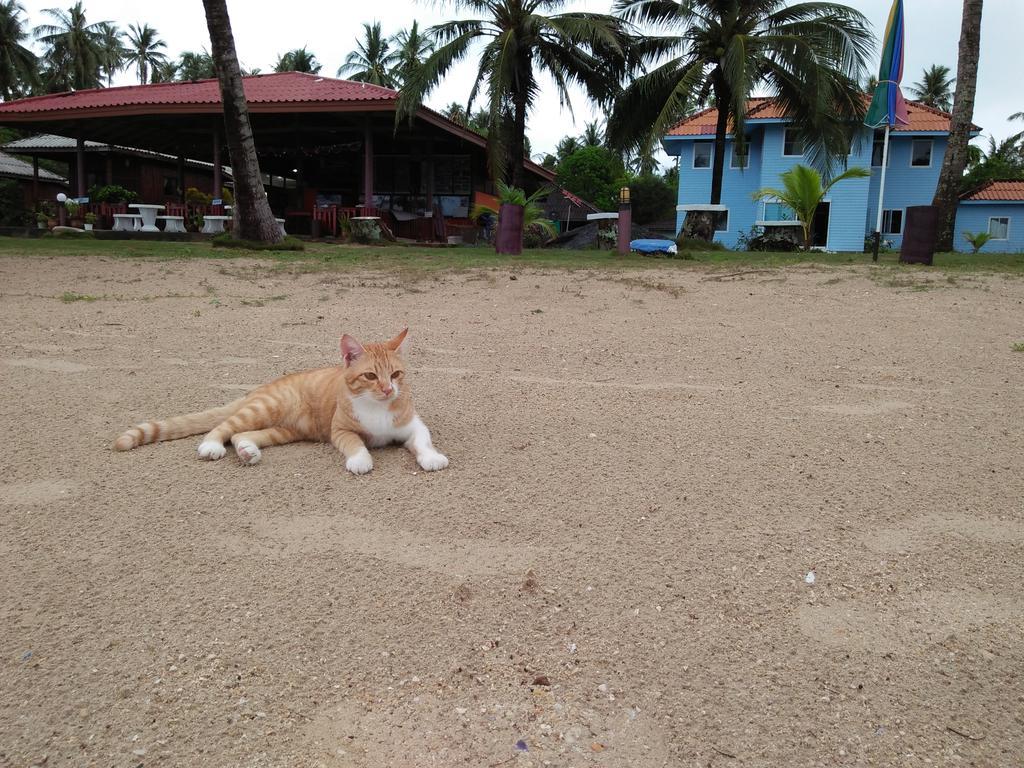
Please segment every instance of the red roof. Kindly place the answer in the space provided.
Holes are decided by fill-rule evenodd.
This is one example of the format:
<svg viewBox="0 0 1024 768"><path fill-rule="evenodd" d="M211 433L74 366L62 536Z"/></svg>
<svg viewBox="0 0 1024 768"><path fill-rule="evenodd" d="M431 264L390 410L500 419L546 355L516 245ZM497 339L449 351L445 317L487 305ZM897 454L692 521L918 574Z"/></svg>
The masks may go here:
<svg viewBox="0 0 1024 768"><path fill-rule="evenodd" d="M907 100L908 124L895 126L892 130L896 132L904 131L949 132L951 115L918 102ZM675 125L668 132L669 136L715 135L717 110L713 107L693 114ZM785 119L785 113L776 98L758 97L747 100L747 120L771 119L776 120ZM981 130L975 126L973 130Z"/></svg>
<svg viewBox="0 0 1024 768"><path fill-rule="evenodd" d="M0 117L28 114L48 113L55 117L72 110L84 111L83 117L98 116L107 109L116 109L118 114L173 112L180 106L194 112L196 107L209 106L212 111L219 111L221 102L219 85L216 79L92 89L32 97L0 104ZM353 106L370 102L393 104L398 95L397 91L373 85L297 72L286 72L243 77L246 99L252 111L268 111L267 106L288 105L292 111L298 104L308 104L307 109L319 109L326 105L347 103Z"/></svg>
<svg viewBox="0 0 1024 768"><path fill-rule="evenodd" d="M962 195L960 200L971 201L1019 201L1024 202L1024 180L993 180L976 189Z"/></svg>

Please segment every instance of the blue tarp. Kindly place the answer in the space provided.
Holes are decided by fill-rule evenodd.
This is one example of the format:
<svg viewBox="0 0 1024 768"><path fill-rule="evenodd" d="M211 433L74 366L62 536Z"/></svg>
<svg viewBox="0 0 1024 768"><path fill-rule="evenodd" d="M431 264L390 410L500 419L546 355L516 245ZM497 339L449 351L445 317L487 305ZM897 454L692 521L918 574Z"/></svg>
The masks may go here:
<svg viewBox="0 0 1024 768"><path fill-rule="evenodd" d="M673 241L661 239L638 239L630 241L630 250L643 253L677 253L677 246Z"/></svg>

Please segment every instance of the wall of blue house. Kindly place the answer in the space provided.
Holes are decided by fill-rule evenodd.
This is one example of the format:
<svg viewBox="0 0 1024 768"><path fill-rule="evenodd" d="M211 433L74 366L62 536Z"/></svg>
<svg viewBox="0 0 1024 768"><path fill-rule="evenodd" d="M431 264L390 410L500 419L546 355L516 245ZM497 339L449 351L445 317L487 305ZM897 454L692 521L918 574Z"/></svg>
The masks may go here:
<svg viewBox="0 0 1024 768"><path fill-rule="evenodd" d="M883 210L901 210L905 221L905 209L910 206L930 205L933 199L947 144L947 134L905 133L901 132L890 134L890 161L887 169L883 205ZM874 232L877 222L878 199L881 171L881 166L872 168L864 233L866 235ZM929 167L914 167L910 165L913 140L929 140L933 141L931 163ZM894 249L902 245L902 232L898 234L883 234L883 239L892 243Z"/></svg>
<svg viewBox="0 0 1024 768"><path fill-rule="evenodd" d="M1004 217L1009 219L1008 240L989 240L981 250L985 252L1017 253L1024 252L1024 201L1003 202L987 201L969 201L960 203L957 212L955 227L954 246L958 251L971 251L972 247L964 239L964 232L976 233L989 231L991 217Z"/></svg>

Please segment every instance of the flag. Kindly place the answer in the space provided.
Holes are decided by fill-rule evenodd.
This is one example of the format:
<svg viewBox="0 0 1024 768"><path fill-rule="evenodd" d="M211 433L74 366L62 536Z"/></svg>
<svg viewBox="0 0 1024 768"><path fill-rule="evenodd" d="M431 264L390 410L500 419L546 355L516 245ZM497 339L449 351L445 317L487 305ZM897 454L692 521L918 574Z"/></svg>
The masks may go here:
<svg viewBox="0 0 1024 768"><path fill-rule="evenodd" d="M904 46L904 23L903 0L894 0L886 28L877 85L865 121L866 126L874 128L908 123L906 104L900 89L900 84L903 72Z"/></svg>

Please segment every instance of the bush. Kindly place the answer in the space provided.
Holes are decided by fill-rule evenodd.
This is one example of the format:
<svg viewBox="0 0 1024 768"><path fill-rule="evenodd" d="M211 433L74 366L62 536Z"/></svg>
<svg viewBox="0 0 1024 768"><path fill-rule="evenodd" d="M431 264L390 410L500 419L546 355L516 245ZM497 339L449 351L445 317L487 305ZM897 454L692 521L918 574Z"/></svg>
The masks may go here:
<svg viewBox="0 0 1024 768"><path fill-rule="evenodd" d="M123 203L128 204L137 202L139 194L118 185L106 185L104 186L95 186L89 189L89 194L90 202L97 203Z"/></svg>
<svg viewBox="0 0 1024 768"><path fill-rule="evenodd" d="M280 243L266 243L235 238L231 233L223 233L216 236L212 239L212 247L265 251L304 251L304 244L296 238L287 235Z"/></svg>
<svg viewBox="0 0 1024 768"><path fill-rule="evenodd" d="M722 244L714 241L709 242L699 238L690 238L680 233L675 240L679 252L719 252L729 250Z"/></svg>
<svg viewBox="0 0 1024 768"><path fill-rule="evenodd" d="M524 228L523 237L523 248L539 248L544 246L551 238L551 234L542 226L534 224Z"/></svg>
<svg viewBox="0 0 1024 768"><path fill-rule="evenodd" d="M666 219L675 218L676 192L661 176L651 175L634 178L629 184L631 192L632 213L634 223L642 225Z"/></svg>
<svg viewBox="0 0 1024 768"><path fill-rule="evenodd" d="M597 146L582 148L568 156L560 163L557 173L557 182L567 190L592 203L602 210L617 210L620 187L628 185L628 179L619 156L606 148Z"/></svg>
<svg viewBox="0 0 1024 768"><path fill-rule="evenodd" d="M12 179L2 179L0 183L0 226L18 226L24 224L26 213L24 206L24 199L22 191L18 183Z"/></svg>
<svg viewBox="0 0 1024 768"><path fill-rule="evenodd" d="M213 199L212 195L204 193L194 187L189 187L185 193L185 202L190 205L201 205L205 206L210 205Z"/></svg>

